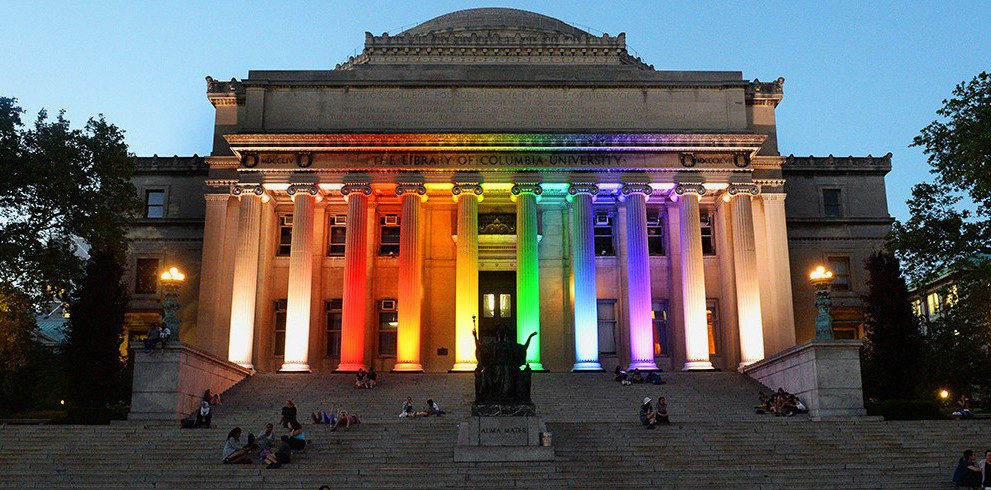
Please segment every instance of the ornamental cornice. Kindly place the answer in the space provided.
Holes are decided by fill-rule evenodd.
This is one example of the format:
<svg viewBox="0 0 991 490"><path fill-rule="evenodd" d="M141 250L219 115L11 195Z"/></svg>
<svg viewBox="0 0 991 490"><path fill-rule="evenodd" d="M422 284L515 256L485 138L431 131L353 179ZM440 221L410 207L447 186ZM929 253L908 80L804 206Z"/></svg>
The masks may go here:
<svg viewBox="0 0 991 490"><path fill-rule="evenodd" d="M447 151L453 150L462 151L480 150L499 151L545 151L566 148L575 148L584 151L681 151L686 152L720 150L740 153L740 160L749 165L749 156L760 148L767 135L719 133L699 134L669 133L585 133L551 134L515 133L418 133L386 134L364 133L356 134L324 133L320 134L228 134L223 136L238 155L250 155L258 152L297 151L304 155L308 151L374 151L384 149L416 151L432 150Z"/></svg>
<svg viewBox="0 0 991 490"><path fill-rule="evenodd" d="M747 105L766 106L774 107L783 99L783 86L785 79L781 77L771 82L761 82L758 78L748 84L745 90L745 97Z"/></svg>
<svg viewBox="0 0 991 490"><path fill-rule="evenodd" d="M231 197L231 193L224 193L222 194L204 194L205 201L221 201L225 202L229 201L230 197Z"/></svg>
<svg viewBox="0 0 991 490"><path fill-rule="evenodd" d="M674 194L680 196L687 194L693 194L699 196L705 196L706 190L703 184L699 183L683 183L676 186L673 191Z"/></svg>
<svg viewBox="0 0 991 490"><path fill-rule="evenodd" d="M745 195L757 196L760 192L760 188L755 184L730 184L727 189L727 192L729 196Z"/></svg>
<svg viewBox="0 0 991 490"><path fill-rule="evenodd" d="M453 196L458 196L462 194L473 194L479 196L483 196L483 190L482 186L478 183L455 183L451 191Z"/></svg>
<svg viewBox="0 0 991 490"><path fill-rule="evenodd" d="M373 191L371 186L367 183L347 183L343 185L340 191L343 196L347 197L352 194L358 194L366 196L370 196Z"/></svg>
<svg viewBox="0 0 991 490"><path fill-rule="evenodd" d="M645 196L650 196L653 192L653 188L649 184L645 183L627 183L621 188L621 192L623 196L629 196L632 194L641 194Z"/></svg>
<svg viewBox="0 0 991 490"><path fill-rule="evenodd" d="M396 185L395 191L396 195L401 196L407 194L412 194L421 196L425 196L427 191L425 186L421 183L400 183Z"/></svg>
<svg viewBox="0 0 991 490"><path fill-rule="evenodd" d="M792 154L784 158L783 171L811 171L815 172L826 171L886 173L891 170L891 159L894 155L890 152L883 156L877 158L870 154L865 157L856 157L852 156L838 157L831 154L825 157L810 156L806 157L798 157Z"/></svg>
<svg viewBox="0 0 991 490"><path fill-rule="evenodd" d="M533 195L539 196L543 193L543 189L539 183L516 183L511 189L511 194L515 196L525 193L535 194Z"/></svg>
<svg viewBox="0 0 991 490"><path fill-rule="evenodd" d="M568 195L573 196L580 194L588 194L595 197L599 192L599 188L597 184L591 183L572 183L568 189Z"/></svg>

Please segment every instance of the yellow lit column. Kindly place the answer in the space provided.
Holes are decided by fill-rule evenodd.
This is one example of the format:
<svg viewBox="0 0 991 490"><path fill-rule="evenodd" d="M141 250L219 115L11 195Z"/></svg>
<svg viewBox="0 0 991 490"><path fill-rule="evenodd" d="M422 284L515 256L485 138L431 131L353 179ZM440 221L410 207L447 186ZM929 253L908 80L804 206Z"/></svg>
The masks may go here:
<svg viewBox="0 0 991 490"><path fill-rule="evenodd" d="M399 372L422 372L422 368L420 355L421 351L422 262L423 248L420 244L420 221L421 203L427 200L425 185L418 183L398 184L395 191L401 200L398 305L397 361L392 371Z"/></svg>
<svg viewBox="0 0 991 490"><path fill-rule="evenodd" d="M287 192L294 202L290 254L290 259L286 322L285 357L280 372L309 372L308 359L313 267L313 218L315 202L321 198L318 188L313 184L295 184L288 187Z"/></svg>
<svg viewBox="0 0 991 490"><path fill-rule="evenodd" d="M541 360L539 264L538 253L537 203L543 191L540 184L532 183L518 183L512 187L511 194L517 206L516 220L517 226L516 254L517 260L516 282L517 286L517 342L525 342L532 333L536 333L529 345L526 355L526 363L532 370L543 371Z"/></svg>
<svg viewBox="0 0 991 490"><path fill-rule="evenodd" d="M371 185L363 183L345 184L341 190L348 202L346 235L345 240L344 277L343 291L341 360L336 371L343 372L354 372L365 368L365 345L367 302L367 273L366 269L367 259L367 210L369 197L372 193Z"/></svg>
<svg viewBox="0 0 991 490"><path fill-rule="evenodd" d="M228 360L253 370L253 339L255 323L255 309L257 289L261 210L263 202L267 202L269 198L260 184L237 184L232 190L232 194L240 200L234 271Z"/></svg>
<svg viewBox="0 0 991 490"><path fill-rule="evenodd" d="M686 349L686 362L682 370L709 370L714 368L709 359L708 329L706 314L706 304L699 204L699 197L706 192L702 184L686 184L677 184L674 194L679 203L681 262L681 274L683 297L683 314Z"/></svg>
<svg viewBox="0 0 991 490"><path fill-rule="evenodd" d="M727 197L731 200L733 253L736 282L738 320L740 335L741 360L740 369L764 358L763 327L757 265L753 215L751 197L759 193L758 187L753 184L736 184L728 186Z"/></svg>
<svg viewBox="0 0 991 490"><path fill-rule="evenodd" d="M453 185L452 191L453 197L457 203L457 237L456 282L453 286L456 290L455 347L455 364L451 371L473 371L476 367L475 347L472 332L478 312L478 225L477 220L478 204L481 200L483 189L479 183L462 183Z"/></svg>

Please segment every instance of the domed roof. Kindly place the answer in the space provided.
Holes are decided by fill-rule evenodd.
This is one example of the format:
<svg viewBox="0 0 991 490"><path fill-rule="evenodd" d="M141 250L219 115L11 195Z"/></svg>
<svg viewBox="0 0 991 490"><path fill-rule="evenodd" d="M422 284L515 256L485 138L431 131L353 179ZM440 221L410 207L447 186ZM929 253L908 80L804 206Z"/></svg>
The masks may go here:
<svg viewBox="0 0 991 490"><path fill-rule="evenodd" d="M479 8L458 11L443 15L422 23L399 34L422 35L427 33L486 30L514 30L533 31L554 34L562 34L575 37L590 36L591 34L554 18L536 13L523 10L507 8Z"/></svg>

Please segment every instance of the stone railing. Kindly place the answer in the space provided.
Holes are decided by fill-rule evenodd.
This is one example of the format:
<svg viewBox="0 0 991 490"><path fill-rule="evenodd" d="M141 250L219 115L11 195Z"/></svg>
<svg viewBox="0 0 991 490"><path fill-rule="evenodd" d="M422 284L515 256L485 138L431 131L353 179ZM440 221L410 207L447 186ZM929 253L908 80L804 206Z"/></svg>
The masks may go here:
<svg viewBox="0 0 991 490"><path fill-rule="evenodd" d="M209 389L214 393L222 393L250 375L253 371L189 345L173 342L165 350L157 349L148 354L144 353L142 342L132 342L130 346L134 357L134 370L131 407L128 420L176 423L197 408L205 390Z"/></svg>

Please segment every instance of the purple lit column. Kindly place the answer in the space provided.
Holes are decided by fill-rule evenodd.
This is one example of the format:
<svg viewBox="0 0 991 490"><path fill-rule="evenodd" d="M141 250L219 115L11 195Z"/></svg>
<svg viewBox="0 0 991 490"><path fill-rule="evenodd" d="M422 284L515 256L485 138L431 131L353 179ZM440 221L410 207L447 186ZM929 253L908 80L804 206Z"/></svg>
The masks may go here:
<svg viewBox="0 0 991 490"><path fill-rule="evenodd" d="M653 189L646 183L631 183L623 186L622 194L626 204L627 238L627 273L628 286L627 297L628 305L631 360L630 369L657 370L653 355L653 329L647 231L646 202Z"/></svg>

